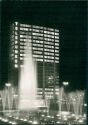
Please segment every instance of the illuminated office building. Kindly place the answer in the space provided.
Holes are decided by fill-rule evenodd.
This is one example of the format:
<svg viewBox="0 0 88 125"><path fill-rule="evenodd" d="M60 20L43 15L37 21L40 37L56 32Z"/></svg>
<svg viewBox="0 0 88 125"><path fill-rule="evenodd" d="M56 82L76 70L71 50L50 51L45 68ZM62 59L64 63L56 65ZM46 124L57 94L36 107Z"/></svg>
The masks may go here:
<svg viewBox="0 0 88 125"><path fill-rule="evenodd" d="M28 38L31 43L32 47L32 54L35 59L37 63L37 70L38 86L42 88L43 87L47 88L48 87L52 87L59 84L59 68L58 70L59 64L59 30L51 28L49 28L41 26L32 25L19 23L20 22L14 22L11 27L11 42L10 49L11 47L10 54L11 66L14 69L19 71L20 67L24 66L23 65L23 62L25 54L24 51L27 39Z"/></svg>

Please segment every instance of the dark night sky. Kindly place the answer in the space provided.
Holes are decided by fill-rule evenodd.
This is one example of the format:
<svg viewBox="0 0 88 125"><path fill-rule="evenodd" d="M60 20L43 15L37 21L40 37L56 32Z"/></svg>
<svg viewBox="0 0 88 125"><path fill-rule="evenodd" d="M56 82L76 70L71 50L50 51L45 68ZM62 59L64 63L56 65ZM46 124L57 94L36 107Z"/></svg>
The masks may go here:
<svg viewBox="0 0 88 125"><path fill-rule="evenodd" d="M57 1L59 2L54 1L56 2L3 2L2 5L1 21L2 21L1 25L2 31L1 37L2 36L1 50L2 58L1 56L2 62L2 75L1 86L7 81L8 65L8 55L9 31L9 23L13 22L15 20L25 23L32 24L47 26L54 28L60 29L60 78L61 78L60 82L65 81L69 81L70 83L69 87L71 90L76 89L84 89L86 86L86 43L87 37L86 39L87 33L87 2L85 1L66 2L62 1L63 2Z"/></svg>

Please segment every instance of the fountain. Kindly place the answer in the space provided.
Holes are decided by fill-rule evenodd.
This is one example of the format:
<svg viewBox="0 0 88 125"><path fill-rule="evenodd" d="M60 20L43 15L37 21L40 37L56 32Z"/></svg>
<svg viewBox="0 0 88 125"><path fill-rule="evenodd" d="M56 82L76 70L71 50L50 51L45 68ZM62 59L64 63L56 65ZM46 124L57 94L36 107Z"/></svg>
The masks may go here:
<svg viewBox="0 0 88 125"><path fill-rule="evenodd" d="M0 92L1 101L0 102L2 102L2 107L3 107L1 112L3 112L3 115L0 116L2 117L1 119L5 121L7 120L9 122L9 120L13 120L11 122L15 121L19 123L20 125L20 122L27 123L31 122L34 123L37 119L37 122L42 122L41 120L42 118L43 122L55 122L56 120L56 124L64 124L64 125L68 123L69 124L82 124L84 125L85 123L86 118L86 114L84 114L84 100L84 93L83 91L79 91L67 93L66 94L63 88L59 88L58 95L58 101L57 99L58 107L59 107L58 114L55 116L49 113L50 102L50 98L46 97L46 101L47 111L47 115L46 112L45 112L42 111L39 116L38 113L37 106L34 100L31 99L33 102L34 104L31 108L30 104L30 100L28 102L28 107L26 108L24 107L25 105L19 109L18 102L19 98L17 88L16 88L11 85L8 89L8 87L6 87L1 91ZM36 95L35 98L33 96L33 99L37 99L36 98ZM41 105L41 103L39 104L38 102L38 105ZM24 99L25 101L25 98L21 98ZM22 101L21 102L24 104ZM27 99L29 99L28 97ZM33 107L34 106L36 107Z"/></svg>
<svg viewBox="0 0 88 125"><path fill-rule="evenodd" d="M23 67L21 67L21 71L19 85L19 103L18 108L19 110L23 110L27 111L30 110L28 111L32 110L36 110L37 108L37 103L36 105L37 101L36 97L37 95L37 84L36 69L36 63L33 57L32 58L32 53L31 40L28 39L28 35L27 38L27 40L25 48L26 48L25 51L25 55L24 60Z"/></svg>
<svg viewBox="0 0 88 125"><path fill-rule="evenodd" d="M73 107L73 111L76 116L81 115L83 115L83 103L84 93L81 91L75 91L77 92L73 92L69 93L69 97L70 103L71 103Z"/></svg>

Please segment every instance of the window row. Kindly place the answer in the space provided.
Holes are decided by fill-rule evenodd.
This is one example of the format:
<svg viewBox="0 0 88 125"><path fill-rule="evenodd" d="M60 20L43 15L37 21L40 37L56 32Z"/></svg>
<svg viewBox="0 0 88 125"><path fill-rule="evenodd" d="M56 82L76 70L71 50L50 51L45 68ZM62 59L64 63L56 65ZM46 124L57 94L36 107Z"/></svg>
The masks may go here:
<svg viewBox="0 0 88 125"><path fill-rule="evenodd" d="M45 60L46 58L49 59L54 59L54 57L52 56L46 56L44 55Z"/></svg>
<svg viewBox="0 0 88 125"><path fill-rule="evenodd" d="M30 28L28 28L20 27L20 31L28 31L28 32L33 30Z"/></svg>
<svg viewBox="0 0 88 125"><path fill-rule="evenodd" d="M20 24L21 27L31 27L31 25L25 24Z"/></svg>
<svg viewBox="0 0 88 125"><path fill-rule="evenodd" d="M54 56L54 53L44 52L45 55L49 55Z"/></svg>
<svg viewBox="0 0 88 125"><path fill-rule="evenodd" d="M34 42L33 46L37 48L38 47L42 47L43 49L43 44L35 44Z"/></svg>
<svg viewBox="0 0 88 125"><path fill-rule="evenodd" d="M42 52L40 51L33 51L34 54L42 54Z"/></svg>
<svg viewBox="0 0 88 125"><path fill-rule="evenodd" d="M48 48L53 49L55 47L51 45L44 45L45 48Z"/></svg>
<svg viewBox="0 0 88 125"><path fill-rule="evenodd" d="M33 47L33 50L36 50L43 51L43 48L41 48Z"/></svg>
<svg viewBox="0 0 88 125"><path fill-rule="evenodd" d="M44 51L53 52L55 51L52 49L48 49L44 48Z"/></svg>
<svg viewBox="0 0 88 125"><path fill-rule="evenodd" d="M33 40L33 43L43 43L43 41L39 40Z"/></svg>
<svg viewBox="0 0 88 125"><path fill-rule="evenodd" d="M33 57L39 58L43 58L43 55L33 55Z"/></svg>

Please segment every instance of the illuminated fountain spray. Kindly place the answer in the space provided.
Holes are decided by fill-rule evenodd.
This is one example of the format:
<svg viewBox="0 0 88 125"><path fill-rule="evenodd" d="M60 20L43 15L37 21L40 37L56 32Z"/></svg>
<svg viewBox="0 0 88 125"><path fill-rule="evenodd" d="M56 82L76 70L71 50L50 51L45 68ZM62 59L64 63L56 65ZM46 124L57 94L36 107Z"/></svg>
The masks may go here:
<svg viewBox="0 0 88 125"><path fill-rule="evenodd" d="M70 101L71 102L73 107L73 111L76 116L83 115L83 102L84 96L84 92L80 91L75 91L77 92L73 92L69 93L69 97Z"/></svg>
<svg viewBox="0 0 88 125"><path fill-rule="evenodd" d="M26 48L25 50L25 54L23 66L21 69L20 77L19 86L19 110L28 110L26 111L31 110L36 110L37 108L37 103L36 105L37 99L36 100L37 92L37 85L36 70L36 63L33 57L32 58L32 53L31 40L28 39L28 35L27 37L27 40L25 48Z"/></svg>
<svg viewBox="0 0 88 125"><path fill-rule="evenodd" d="M59 108L59 113L61 113L62 109L62 103L64 91L63 87L62 87L60 88L59 89L59 94L58 98L59 104L58 102Z"/></svg>

